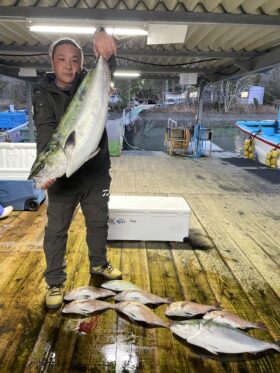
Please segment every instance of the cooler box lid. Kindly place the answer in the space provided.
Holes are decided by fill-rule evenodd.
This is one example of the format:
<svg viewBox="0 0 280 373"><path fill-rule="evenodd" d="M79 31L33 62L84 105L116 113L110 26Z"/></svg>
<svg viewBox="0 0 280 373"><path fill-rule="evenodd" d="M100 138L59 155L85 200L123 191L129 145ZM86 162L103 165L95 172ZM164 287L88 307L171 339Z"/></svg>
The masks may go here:
<svg viewBox="0 0 280 373"><path fill-rule="evenodd" d="M138 196L116 195L111 195L109 202L109 211L123 211L131 212L136 211L145 212L149 211L156 212L175 213L179 213L190 214L191 210L189 206L183 197L147 196Z"/></svg>

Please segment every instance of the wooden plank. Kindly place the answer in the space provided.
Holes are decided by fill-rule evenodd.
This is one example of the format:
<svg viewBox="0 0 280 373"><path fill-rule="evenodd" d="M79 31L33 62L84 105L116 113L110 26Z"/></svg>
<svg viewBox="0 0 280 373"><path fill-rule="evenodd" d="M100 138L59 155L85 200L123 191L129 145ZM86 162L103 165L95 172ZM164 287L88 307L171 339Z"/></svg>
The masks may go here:
<svg viewBox="0 0 280 373"><path fill-rule="evenodd" d="M262 320L262 318L256 319L256 312L255 308L248 300L244 293L242 288L232 273L227 267L216 250L188 250L187 248L184 250L172 250L173 257L175 262L180 283L185 294L185 298L196 302L210 304L219 304L226 309L246 319L254 321ZM234 361L237 357L229 358L225 360L229 362L227 368L231 371L236 371L261 372L267 372L266 367L270 367L270 372L276 372L275 368L277 365L277 359L264 357L255 361L246 361L246 357L243 357L244 361L239 358L238 365L231 363L231 359ZM256 331L250 333L264 340L269 340L268 333L263 331ZM199 223L196 221L195 226Z"/></svg>
<svg viewBox="0 0 280 373"><path fill-rule="evenodd" d="M226 231L222 228L222 224L212 215L211 211L201 199L192 198L191 204L193 208L200 217L200 221L211 236L222 260L216 262L217 264L225 262L230 270L234 273L237 280L242 287L245 293L257 312L264 307L266 312L261 315L265 323L269 328L274 338L278 339L277 335L278 325L277 320L279 312L279 299L273 290L269 287L264 278L263 279L254 267L254 263L249 261L241 248L237 246L235 242L228 236ZM224 288L226 288L229 279L224 282ZM219 271L219 268L213 268L213 271ZM214 225L212 222L216 219Z"/></svg>
<svg viewBox="0 0 280 373"><path fill-rule="evenodd" d="M19 251L22 244L36 244L41 241L41 233L44 229L46 222L45 210L45 206L41 204L40 211L35 212L31 212L23 211L18 215L16 219L10 227L1 236L1 243L4 244L0 246L0 250L4 248L5 249L7 242L9 247L16 247Z"/></svg>
<svg viewBox="0 0 280 373"><path fill-rule="evenodd" d="M225 236L229 237L236 249L241 252L241 256L245 257L241 259L243 263L246 257L249 266L254 266L256 270L260 273L259 280L260 285L265 281L278 295L280 294L279 271L279 267L262 249L257 243L248 236L246 231L242 231L239 226L234 224L231 219L228 220L224 211L224 207L223 202L221 205L215 201L209 196L208 198L204 198L203 202L203 207L206 214L209 213L208 221L215 221L215 226L220 227L223 231Z"/></svg>
<svg viewBox="0 0 280 373"><path fill-rule="evenodd" d="M117 348L117 360L116 371L123 371L127 369L129 371L134 371L138 369L142 372L159 372L158 354L155 328L150 328L138 323L133 323L119 314L116 340ZM146 250L143 242L134 241L136 242L128 242L123 244L122 253L122 261L123 279L124 279L133 283L145 290L150 291L149 275ZM131 336L131 338L127 338L127 336ZM128 353L124 353L126 349Z"/></svg>
<svg viewBox="0 0 280 373"><path fill-rule="evenodd" d="M108 243L108 255L113 264L121 268L125 278L159 295L173 296L174 300L188 299L204 303L220 303L227 309L245 318L265 322L269 331L251 331L250 334L268 341L279 339L279 299L276 294L279 288L272 264L279 264L279 212L275 209L280 199L276 185L269 184L244 170L217 159L187 159L172 157L160 152L138 156L134 154L112 159L112 194L176 195L185 197L192 209L190 236L189 243L113 242ZM61 315L61 309L46 312L44 303L46 290L42 274L44 267L42 244L46 220L45 203L38 212L15 212L0 223L0 329L2 334L0 344L0 370L26 373L42 371L82 371L107 372L111 371L168 372L245 372L276 373L280 364L279 354L239 357L232 356L216 358L205 351L194 347L173 335L170 331L159 328L148 328L132 323L111 310L96 316L98 320L97 326L87 335L76 334L81 320L91 319L72 315ZM83 215L78 211L70 228L67 249L67 274L66 289L87 285L99 286L105 279L90 277ZM153 309L164 320L165 304Z"/></svg>
<svg viewBox="0 0 280 373"><path fill-rule="evenodd" d="M160 371L165 372L170 371L179 373L183 371L190 372L204 371L211 372L218 372L222 370L216 362L210 361L205 361L201 359L193 352L192 348L181 339L174 336L168 329L157 328L157 342L159 357ZM151 291L155 294L166 297L171 296L175 300L184 300L182 288L177 276L176 268L170 252L164 243L148 242L147 247L148 260L151 286ZM162 305L155 310L155 313L164 320L169 320L163 315L167 305Z"/></svg>
<svg viewBox="0 0 280 373"><path fill-rule="evenodd" d="M178 277L187 299L201 303L210 304L218 303L226 309L233 313L237 313L240 317L254 321L263 319L256 316L255 309L251 303L244 297L243 290L236 279L223 263L218 253L214 250L209 251L195 250L196 251L185 250L177 251L173 250L173 255L177 270ZM224 364L225 371L266 372L277 372L277 368L278 357L269 355L269 357L259 357L256 362L249 360L248 362L248 357L243 356L224 356L220 359ZM249 332L254 336L264 340L271 341L267 332ZM210 353L205 352L203 357L213 359ZM264 367L270 367L269 371Z"/></svg>
<svg viewBox="0 0 280 373"><path fill-rule="evenodd" d="M83 335L77 335L75 346L71 362L70 368L78 370L88 368L92 369L95 371L106 371L107 367L114 368L116 363L116 346L114 346L114 342L116 334L116 320L117 316L114 310L110 310L96 315L97 325L89 334ZM108 257L112 264L120 268L121 249L113 249L109 244ZM100 276L92 276L90 282L90 286L99 286L105 280ZM84 318L85 321L91 318ZM63 364L61 364L61 368L63 368ZM113 300L107 300L111 302Z"/></svg>
<svg viewBox="0 0 280 373"><path fill-rule="evenodd" d="M263 216L265 211L261 213L256 212L252 213L248 208L247 199L231 197L222 197L219 202L219 206L222 203L224 207L223 212L231 226L236 231L240 231L248 240L249 238L253 241L264 251L264 256L270 258L274 261L275 264L279 265L280 261L280 255L278 247L278 243L280 239L279 229L273 228L273 219ZM255 206L258 202L258 197L253 201ZM268 210L266 214L270 214ZM265 228L270 227L269 230ZM212 203L216 204L213 200Z"/></svg>
<svg viewBox="0 0 280 373"><path fill-rule="evenodd" d="M42 320L36 311L37 307L41 308L41 314L43 314L41 305L42 301L41 291L43 258L36 253L32 252L27 254L24 260L24 265L20 267L15 276L10 282L9 288L10 292L1 294L4 300L3 307L1 310L0 321L1 328L3 332L0 344L1 364L1 368L9 370L14 365L21 368L32 347L34 340L34 331L38 331Z"/></svg>
<svg viewBox="0 0 280 373"><path fill-rule="evenodd" d="M65 367L70 362L65 360L73 357L68 355L74 349L75 343L75 338L77 331L74 330L78 325L78 321L73 321L67 322L66 318L60 314L62 308L54 310L50 310L45 314L43 314L44 319L41 330L36 339L33 350L30 354L25 368L25 372L37 372L39 361L42 369L48 369L53 363L53 356L56 355L56 363L59 365L61 361L65 363ZM87 248L85 244L85 230L81 229L83 225L83 218L82 214L76 214L69 231L67 246L67 271L68 277L65 286L66 291L71 287L75 287L75 281L80 281L85 284L89 282L89 275L87 257ZM67 355L61 348L61 344L64 337L64 343L67 343ZM43 293L43 303L44 305L46 290ZM70 335L69 330L73 330L74 334ZM82 281L83 275L85 277Z"/></svg>
<svg viewBox="0 0 280 373"><path fill-rule="evenodd" d="M268 196L267 195L265 199L266 201L265 205L262 205L262 199L257 195L253 197L246 195L246 200L242 203L232 204L231 209L235 210L235 206L241 206L237 212L240 223L244 224L244 228L246 228L249 234L253 235L260 241L264 236L264 245L266 240L268 240L275 244L276 246L279 241L279 226L280 216L277 210L276 212L274 207L279 205L279 197L277 201L274 195ZM236 196L237 201L240 197ZM258 234L255 232L258 231ZM274 254L277 255L277 252ZM233 216L234 219L234 213Z"/></svg>

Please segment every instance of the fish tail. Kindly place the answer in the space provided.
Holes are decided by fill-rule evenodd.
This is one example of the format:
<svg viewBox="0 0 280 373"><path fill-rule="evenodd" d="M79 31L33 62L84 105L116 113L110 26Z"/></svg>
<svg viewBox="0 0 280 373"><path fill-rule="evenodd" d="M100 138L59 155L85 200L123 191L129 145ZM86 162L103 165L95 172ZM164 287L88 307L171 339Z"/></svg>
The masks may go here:
<svg viewBox="0 0 280 373"><path fill-rule="evenodd" d="M169 329L170 329L172 322L173 321L167 321L169 322L165 322L166 327Z"/></svg>
<svg viewBox="0 0 280 373"><path fill-rule="evenodd" d="M223 306L222 308L220 301L218 304L217 302L214 306L216 307L216 310L223 310Z"/></svg>
<svg viewBox="0 0 280 373"><path fill-rule="evenodd" d="M273 347L276 351L280 352L280 340L278 340L274 343L274 347Z"/></svg>

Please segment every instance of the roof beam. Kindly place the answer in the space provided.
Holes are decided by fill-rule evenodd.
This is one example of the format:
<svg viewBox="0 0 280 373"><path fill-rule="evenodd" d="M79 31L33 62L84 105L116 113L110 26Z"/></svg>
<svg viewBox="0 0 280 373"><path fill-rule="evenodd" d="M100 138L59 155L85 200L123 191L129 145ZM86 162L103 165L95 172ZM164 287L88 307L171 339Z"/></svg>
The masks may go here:
<svg viewBox="0 0 280 373"><path fill-rule="evenodd" d="M150 57L148 56L155 57L184 57L215 58L247 58L254 57L263 53L255 52L239 52L231 51L227 52L219 51L205 51L173 50L166 50L142 49L138 50L134 49L118 49L118 55L123 56L129 56Z"/></svg>
<svg viewBox="0 0 280 373"><path fill-rule="evenodd" d="M129 66L117 66L117 71L127 71L136 70L145 73L149 74L168 73L174 74L185 73L191 72L201 74L206 74L204 73L210 74L216 71L216 69L210 68L199 68L183 67L161 66L157 66L139 65L133 64ZM46 71L51 69L51 65L48 63L32 63L26 62L28 63L22 62L8 62L0 59L0 65L4 66L8 68L31 68L36 69L40 71Z"/></svg>
<svg viewBox="0 0 280 373"><path fill-rule="evenodd" d="M251 51L249 52L243 51L202 51L180 50L170 50L144 49L123 49L119 48L117 55L121 56L148 57L188 57L211 58L248 58L255 57L262 54L264 53ZM6 55L10 54L14 56L19 55L30 54L28 55L37 54L44 54L48 55L48 47L40 46L20 46L11 45L7 46L1 46L0 55L6 54ZM85 56L92 56L92 49L88 47L83 48Z"/></svg>
<svg viewBox="0 0 280 373"><path fill-rule="evenodd" d="M13 69L2 67L0 65L0 74L24 81L34 82L38 81L38 76L37 78L33 77L19 77L18 74L19 69L17 68L13 68ZM148 74L142 73L140 79L163 79L174 80L178 80L179 78L177 74L173 75L167 73L159 74ZM130 78L115 78L115 80L119 80L128 79Z"/></svg>
<svg viewBox="0 0 280 373"><path fill-rule="evenodd" d="M88 20L102 21L108 23L108 21L121 22L136 22L169 23L217 25L220 24L232 25L271 26L280 26L280 16L276 15L241 14L209 13L205 12L169 11L153 11L131 10L109 9L77 8L47 7L17 6L0 6L0 20L13 20L40 19L42 20L51 19L53 23L53 19Z"/></svg>
<svg viewBox="0 0 280 373"><path fill-rule="evenodd" d="M271 51L253 59L252 61L253 65L252 68L256 71L260 71L268 68L272 68L275 67L280 64L280 47L278 47Z"/></svg>
<svg viewBox="0 0 280 373"><path fill-rule="evenodd" d="M213 74L208 77L211 80L223 80L234 79L239 78L245 75L261 72L265 71L280 65L280 47L278 47L269 52L255 58L251 59L246 62L241 64L237 62L235 65L239 67L239 71L234 72L232 66L227 69L223 69L223 72L218 74Z"/></svg>

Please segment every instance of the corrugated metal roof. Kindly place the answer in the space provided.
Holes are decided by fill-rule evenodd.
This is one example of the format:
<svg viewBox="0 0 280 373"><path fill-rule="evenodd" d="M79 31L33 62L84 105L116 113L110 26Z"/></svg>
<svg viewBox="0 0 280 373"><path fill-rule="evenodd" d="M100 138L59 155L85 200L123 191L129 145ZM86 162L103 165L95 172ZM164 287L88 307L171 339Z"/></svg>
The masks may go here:
<svg viewBox="0 0 280 373"><path fill-rule="evenodd" d="M118 68L142 70L142 77L161 77L174 76L181 72L197 72L202 76L210 80L215 80L252 71L265 69L280 63L280 17L279 0L171 0L167 1L149 0L113 0L109 1L93 0L1 0L0 5L0 73L17 77L19 67L34 67L40 73L50 68L48 48L53 41L62 36L61 34L46 34L30 32L28 26L30 21L41 21L53 23L69 20L71 24L82 22L83 24L120 26L133 25L147 28L150 23L189 24L184 44L147 45L147 36L126 37L118 38ZM91 64L91 35L74 35L68 34L81 44L86 55L85 64Z"/></svg>

